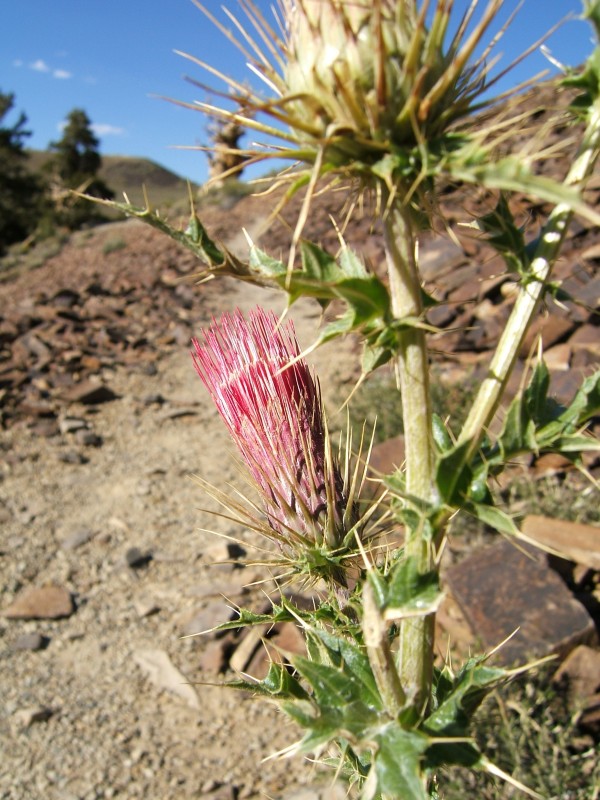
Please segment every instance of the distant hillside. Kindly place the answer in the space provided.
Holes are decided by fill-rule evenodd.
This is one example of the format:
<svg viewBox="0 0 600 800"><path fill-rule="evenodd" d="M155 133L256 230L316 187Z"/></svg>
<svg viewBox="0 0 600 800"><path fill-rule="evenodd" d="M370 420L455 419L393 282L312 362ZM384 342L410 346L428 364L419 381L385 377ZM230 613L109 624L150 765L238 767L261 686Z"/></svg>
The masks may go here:
<svg viewBox="0 0 600 800"><path fill-rule="evenodd" d="M143 205L143 185L153 205L164 208L180 205L188 196L187 181L157 163L144 158L124 156L103 156L100 177L113 191L117 200L121 200L125 191L133 205ZM48 151L28 151L30 167L35 172L39 172L52 156ZM192 184L193 188L197 190L197 185Z"/></svg>

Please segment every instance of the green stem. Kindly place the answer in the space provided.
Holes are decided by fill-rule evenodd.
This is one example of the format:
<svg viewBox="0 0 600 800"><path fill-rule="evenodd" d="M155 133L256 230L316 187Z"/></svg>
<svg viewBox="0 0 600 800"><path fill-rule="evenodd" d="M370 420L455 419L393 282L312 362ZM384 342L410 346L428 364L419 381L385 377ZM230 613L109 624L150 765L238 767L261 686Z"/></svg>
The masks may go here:
<svg viewBox="0 0 600 800"><path fill-rule="evenodd" d="M399 331L399 347L397 357L397 367L400 384L405 447L406 493L416 506L428 506L435 497L435 467L432 428L428 354L424 331L411 327ZM385 243L393 314L398 321L408 317L418 319L422 314L421 288L415 260L415 241L409 214L404 208L393 207L384 220ZM404 620L401 628L399 664L401 682L407 695L417 708L422 709L428 703L431 688L433 657L434 614ZM408 558L415 558L421 573L429 572L434 564L431 546L421 529L406 531L405 553Z"/></svg>
<svg viewBox="0 0 600 800"><path fill-rule="evenodd" d="M370 665L386 710L391 718L396 718L405 703L406 699L389 645L387 625L377 605L372 585L366 580L363 589L363 631L365 644Z"/></svg>
<svg viewBox="0 0 600 800"><path fill-rule="evenodd" d="M483 436L499 406L507 382L524 340L528 327L536 312L548 282L553 265L560 251L572 214L570 205L560 204L553 209L543 230L527 278L520 287L519 294L490 364L487 376L482 383L458 440L458 445L468 443L463 462L468 463L477 451ZM592 172L600 149L600 101L596 101L592 108L588 124L580 149L565 181L565 185L574 186L582 185Z"/></svg>

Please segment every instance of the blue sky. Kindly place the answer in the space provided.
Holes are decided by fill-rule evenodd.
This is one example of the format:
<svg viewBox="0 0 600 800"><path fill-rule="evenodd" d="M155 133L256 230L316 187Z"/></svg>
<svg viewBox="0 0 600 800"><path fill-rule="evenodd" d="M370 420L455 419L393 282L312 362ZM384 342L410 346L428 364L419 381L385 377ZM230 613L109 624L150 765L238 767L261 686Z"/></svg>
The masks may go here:
<svg viewBox="0 0 600 800"><path fill-rule="evenodd" d="M14 2L5 1L0 14L0 91L15 93L17 110L25 111L32 134L27 146L42 149L60 136L60 124L74 107L83 108L94 124L104 154L145 156L196 182L206 178L206 156L196 151L173 149L176 145L192 146L206 141L203 115L160 100L153 95L162 95L189 102L208 99L205 93L184 81L185 74L207 83L215 83L197 67L175 54L175 50L185 51L241 79L250 76L242 57L189 0L21 0ZM567 14L581 14L582 0L527 0L500 48L504 65ZM555 58L568 65L580 64L591 51L591 28L580 20L567 23L547 42ZM534 54L510 79L515 82L551 66L541 54ZM205 5L223 20L219 0L205 0ZM505 18L517 4L517 0L506 0L501 17ZM237 0L226 0L225 5L235 11ZM257 0L260 7L269 9L269 0ZM459 10L467 0L455 0Z"/></svg>

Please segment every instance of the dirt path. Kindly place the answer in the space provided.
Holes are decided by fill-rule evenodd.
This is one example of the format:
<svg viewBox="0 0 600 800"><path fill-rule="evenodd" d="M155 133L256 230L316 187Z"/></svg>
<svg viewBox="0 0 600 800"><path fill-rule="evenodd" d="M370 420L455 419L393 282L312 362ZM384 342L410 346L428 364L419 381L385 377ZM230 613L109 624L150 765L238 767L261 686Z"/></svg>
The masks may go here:
<svg viewBox="0 0 600 800"><path fill-rule="evenodd" d="M54 584L68 590L76 600L76 611L65 619L30 621L1 619L3 700L0 710L0 797L9 800L91 800L95 798L172 798L293 797L296 787L314 782L313 770L297 761L261 760L291 742L287 722L266 704L214 686L182 687L181 677L153 676L166 657L189 682L212 679L200 666L207 639L181 639L201 613L213 613L222 593L239 600L249 577L242 570L211 564L222 556L222 541L198 529L215 528L231 536L240 534L232 524L197 511L208 501L188 476L195 473L223 488L228 480L240 486L224 429L191 365L186 347L159 362L157 374L148 375L136 368L116 368L108 383L119 399L96 406L66 408L64 419L79 420L103 442L99 447L82 447L75 431L45 440L18 426L2 434L2 446L7 463L0 483L3 607L24 587ZM228 281L222 284L222 307L247 309L257 303L281 312L282 297ZM350 374L350 342L320 351L315 358L324 374L332 373L335 387ZM302 346L310 342L319 320L315 305L299 304L293 313ZM25 634L42 634L45 646L38 650L20 649ZM329 403L335 400L329 386L324 388ZM172 690L159 688L165 680Z"/></svg>

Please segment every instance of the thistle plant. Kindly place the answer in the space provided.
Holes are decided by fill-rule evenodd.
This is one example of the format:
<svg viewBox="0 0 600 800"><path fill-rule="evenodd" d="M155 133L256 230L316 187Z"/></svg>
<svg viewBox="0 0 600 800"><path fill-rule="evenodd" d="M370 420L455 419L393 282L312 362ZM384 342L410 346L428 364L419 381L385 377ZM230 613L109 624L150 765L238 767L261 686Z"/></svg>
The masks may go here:
<svg viewBox="0 0 600 800"><path fill-rule="evenodd" d="M240 611L240 618L222 628L292 619L306 635L307 655L290 657L288 665L273 664L265 681L238 680L234 685L274 699L306 732L289 751L313 752L336 766L363 800L437 797L444 766L456 764L500 776L536 796L489 762L470 736L470 719L486 693L520 672L491 665L488 654L472 658L459 668L434 666L434 616L440 600L439 563L452 515L469 512L505 535L520 536L517 525L494 501L490 483L517 454L560 451L578 464L583 450L600 448L585 429L600 407L600 372L586 378L570 406L562 409L549 395L549 373L540 357L527 385L505 410L500 403L528 328L546 294L554 289L551 272L575 212L597 224L600 218L581 195L600 151L600 48L581 70L567 70L565 82L578 94L568 113L584 127L577 151L563 183L539 175L535 161L550 154L535 137L526 151L505 155L510 130L527 122L515 95L493 98L490 90L498 79L492 29L502 9L502 0L488 0L477 17L475 0L457 21L450 0L364 0L282 0L272 24L250 0L240 0L241 16L226 10L232 31L195 0L196 4L245 55L266 89L264 94L187 55L190 60L223 81L222 96L237 103L234 110L207 103L189 104L214 119L236 123L267 139L238 153L248 163L284 158L293 163L270 187L284 186L283 204L296 192L305 192L285 261L252 244L246 261L212 240L193 209L185 232L172 226L151 209L112 204L156 226L197 254L210 276L230 275L283 290L289 306L302 296L313 297L325 311L335 299L342 312L319 331L314 346L353 332L362 340L361 380L388 361L396 368L407 452L402 468L382 478L394 526L403 532L404 546L372 550L364 527L375 511L359 497L365 471L334 458L321 409L318 384L301 357L292 331L258 309L246 321L237 311L215 322L194 345L194 361L254 480L261 502L245 512L239 502L231 506L235 520L276 541L285 577L318 578L323 601L315 611L300 610L290 600L274 598L269 616ZM471 221L519 281L513 310L458 438L431 411L428 338L437 331L426 318L434 299L424 293L417 246L423 230L450 226L440 215L439 189L443 182L473 184L494 199L492 209ZM336 254L302 238L315 193L335 186L347 186L350 215L359 204L369 208L384 230L386 275L375 274L343 241ZM517 222L510 205L514 193L540 200L552 207L539 236L531 236ZM583 11L598 34L600 27L600 1L586 0ZM508 110L483 125L474 115L497 107L500 98ZM212 490L225 506L225 494Z"/></svg>

